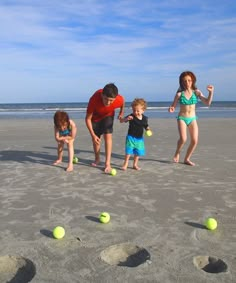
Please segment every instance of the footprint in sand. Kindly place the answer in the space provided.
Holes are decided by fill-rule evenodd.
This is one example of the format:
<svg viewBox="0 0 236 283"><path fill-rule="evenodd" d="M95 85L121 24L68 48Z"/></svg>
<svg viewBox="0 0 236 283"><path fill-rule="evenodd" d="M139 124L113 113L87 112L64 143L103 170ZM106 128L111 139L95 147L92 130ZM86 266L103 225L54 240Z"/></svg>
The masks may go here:
<svg viewBox="0 0 236 283"><path fill-rule="evenodd" d="M0 259L0 282L17 282L26 283L31 281L35 275L36 273L36 269L34 263L28 259L25 258L20 256L13 256L7 255L5 256L1 256Z"/></svg>

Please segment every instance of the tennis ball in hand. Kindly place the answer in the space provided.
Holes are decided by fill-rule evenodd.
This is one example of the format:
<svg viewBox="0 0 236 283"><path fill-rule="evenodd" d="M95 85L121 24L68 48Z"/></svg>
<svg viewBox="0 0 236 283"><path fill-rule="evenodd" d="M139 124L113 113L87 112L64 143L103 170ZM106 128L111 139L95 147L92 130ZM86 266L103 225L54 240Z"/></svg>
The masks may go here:
<svg viewBox="0 0 236 283"><path fill-rule="evenodd" d="M148 137L152 136L152 131L151 130L147 130L145 134L146 134L147 138Z"/></svg>
<svg viewBox="0 0 236 283"><path fill-rule="evenodd" d="M117 172L116 169L113 168L110 173L112 176L116 176Z"/></svg>
<svg viewBox="0 0 236 283"><path fill-rule="evenodd" d="M217 227L217 221L213 218L207 218L205 222L205 225L207 229L211 230L215 230Z"/></svg>
<svg viewBox="0 0 236 283"><path fill-rule="evenodd" d="M79 160L78 157L74 156L73 159L73 163L76 164L77 164Z"/></svg>
<svg viewBox="0 0 236 283"><path fill-rule="evenodd" d="M65 231L63 227L59 226L58 226L54 228L53 231L53 235L55 239L62 239L65 235Z"/></svg>
<svg viewBox="0 0 236 283"><path fill-rule="evenodd" d="M100 222L105 224L109 222L110 221L110 217L109 213L105 212L102 212L99 217Z"/></svg>

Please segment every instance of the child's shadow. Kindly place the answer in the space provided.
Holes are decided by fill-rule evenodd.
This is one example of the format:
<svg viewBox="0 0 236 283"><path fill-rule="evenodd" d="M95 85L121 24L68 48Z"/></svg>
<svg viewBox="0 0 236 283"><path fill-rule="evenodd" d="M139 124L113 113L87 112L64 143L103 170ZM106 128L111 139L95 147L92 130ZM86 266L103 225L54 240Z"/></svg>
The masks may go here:
<svg viewBox="0 0 236 283"><path fill-rule="evenodd" d="M143 158L143 160L148 161L152 161L161 163L166 164L172 164L173 162L174 161L166 160L157 159L147 158Z"/></svg>
<svg viewBox="0 0 236 283"><path fill-rule="evenodd" d="M0 151L0 155L1 161L12 161L22 163L37 163L47 165L52 165L52 163L55 159L55 156L53 156L46 152L28 151L10 150L6 150L4 151Z"/></svg>

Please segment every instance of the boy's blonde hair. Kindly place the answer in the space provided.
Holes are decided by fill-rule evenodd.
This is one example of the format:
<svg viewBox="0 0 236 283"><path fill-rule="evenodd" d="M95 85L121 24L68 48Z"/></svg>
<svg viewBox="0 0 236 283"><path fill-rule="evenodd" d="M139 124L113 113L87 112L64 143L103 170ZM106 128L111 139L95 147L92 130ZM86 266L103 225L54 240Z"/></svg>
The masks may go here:
<svg viewBox="0 0 236 283"><path fill-rule="evenodd" d="M146 101L142 98L135 98L132 103L131 106L134 107L139 105L144 109L142 110L146 110L147 106L147 105Z"/></svg>

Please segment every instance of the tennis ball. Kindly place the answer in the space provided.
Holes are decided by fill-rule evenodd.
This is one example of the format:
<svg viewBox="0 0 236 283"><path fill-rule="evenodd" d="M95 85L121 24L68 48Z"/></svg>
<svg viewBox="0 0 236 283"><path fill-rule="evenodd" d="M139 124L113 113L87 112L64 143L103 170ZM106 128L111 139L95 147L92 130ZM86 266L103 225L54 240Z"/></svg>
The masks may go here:
<svg viewBox="0 0 236 283"><path fill-rule="evenodd" d="M53 231L53 235L55 239L62 239L65 235L65 231L63 227L59 226L58 226L54 228Z"/></svg>
<svg viewBox="0 0 236 283"><path fill-rule="evenodd" d="M152 131L151 130L147 130L145 134L147 134L145 135L149 137L152 136Z"/></svg>
<svg viewBox="0 0 236 283"><path fill-rule="evenodd" d="M113 168L110 173L112 176L116 176L117 172L116 169Z"/></svg>
<svg viewBox="0 0 236 283"><path fill-rule="evenodd" d="M217 227L217 221L213 218L207 218L205 222L205 225L207 229L211 230L215 230Z"/></svg>
<svg viewBox="0 0 236 283"><path fill-rule="evenodd" d="M79 160L78 157L74 156L73 158L73 162L74 164L78 163Z"/></svg>
<svg viewBox="0 0 236 283"><path fill-rule="evenodd" d="M102 212L99 217L99 219L101 223L105 223L105 224L109 222L110 221L110 217L109 213L105 212Z"/></svg>

